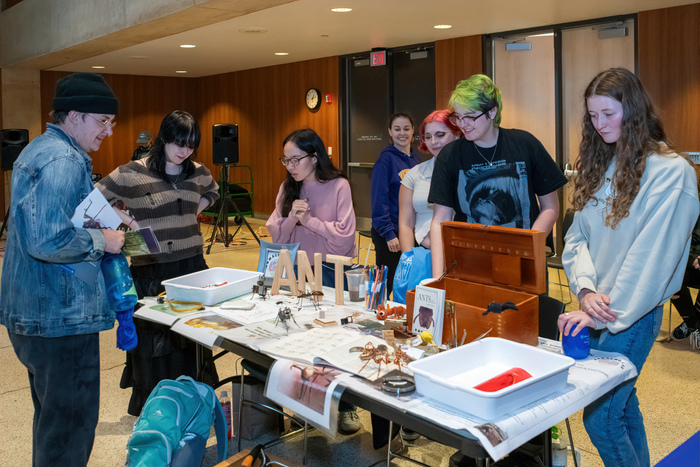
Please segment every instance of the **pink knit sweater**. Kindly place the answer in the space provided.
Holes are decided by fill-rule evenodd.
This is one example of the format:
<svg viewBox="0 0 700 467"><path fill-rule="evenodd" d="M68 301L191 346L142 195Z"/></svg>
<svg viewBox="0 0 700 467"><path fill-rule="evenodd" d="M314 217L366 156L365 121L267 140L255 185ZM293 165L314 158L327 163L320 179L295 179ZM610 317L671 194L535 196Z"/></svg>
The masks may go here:
<svg viewBox="0 0 700 467"><path fill-rule="evenodd" d="M345 178L337 178L331 181L323 182L315 181L303 183L299 199L306 199L309 205L310 213L301 226L295 217L281 217L282 207L283 183L280 187L276 200L276 209L267 221L266 226L272 237L274 243L300 243L300 249L306 251L310 261L313 265L313 255L317 252L322 253L324 262L327 254L355 257L355 238L356 220L351 195L350 185Z"/></svg>

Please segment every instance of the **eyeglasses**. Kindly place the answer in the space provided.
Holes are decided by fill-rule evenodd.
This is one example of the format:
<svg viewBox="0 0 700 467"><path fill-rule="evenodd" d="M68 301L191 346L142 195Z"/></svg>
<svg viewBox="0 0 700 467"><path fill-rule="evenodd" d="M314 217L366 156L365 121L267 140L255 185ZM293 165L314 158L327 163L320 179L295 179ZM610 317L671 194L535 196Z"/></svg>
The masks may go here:
<svg viewBox="0 0 700 467"><path fill-rule="evenodd" d="M475 123L477 119L489 112L492 109L489 109L476 116L470 116L464 115L462 116L455 113L454 112L450 114L449 119L450 122L455 125L459 125L468 118L473 123Z"/></svg>
<svg viewBox="0 0 700 467"><path fill-rule="evenodd" d="M308 154L306 155L301 157L287 158L283 157L279 159L283 166L287 167L290 163L292 167L298 167L300 163L301 160L308 157L314 156L314 154Z"/></svg>
<svg viewBox="0 0 700 467"><path fill-rule="evenodd" d="M434 135L428 134L424 134L420 136L420 140L425 143L429 143L433 140L439 140L443 139L446 135L448 133L440 131L433 134Z"/></svg>
<svg viewBox="0 0 700 467"><path fill-rule="evenodd" d="M99 119L95 117L88 113L84 115L88 115L102 125L104 129L111 128L113 129L116 126L117 122L115 121L111 121L108 119Z"/></svg>

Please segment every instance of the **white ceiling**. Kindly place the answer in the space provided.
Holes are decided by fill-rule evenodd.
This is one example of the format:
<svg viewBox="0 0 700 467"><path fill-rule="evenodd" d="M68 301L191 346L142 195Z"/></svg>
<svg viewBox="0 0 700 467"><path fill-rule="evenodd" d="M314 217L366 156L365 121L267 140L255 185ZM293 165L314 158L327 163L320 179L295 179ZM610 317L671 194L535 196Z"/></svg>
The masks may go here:
<svg viewBox="0 0 700 467"><path fill-rule="evenodd" d="M364 52L376 47L390 48L458 37L540 27L694 3L690 0L426 0L298 0L293 2L217 23L52 68L61 71L98 71L102 73L165 76L198 77L332 56ZM333 13L331 7L352 7L350 13ZM239 32L246 28L264 28L267 32L247 33ZM442 30L433 29L436 24L450 24L453 28ZM181 49L180 44L195 44L195 49ZM104 70L93 70L93 65L105 66ZM275 52L287 52L287 56L275 56ZM176 70L186 70L187 74L177 74Z"/></svg>

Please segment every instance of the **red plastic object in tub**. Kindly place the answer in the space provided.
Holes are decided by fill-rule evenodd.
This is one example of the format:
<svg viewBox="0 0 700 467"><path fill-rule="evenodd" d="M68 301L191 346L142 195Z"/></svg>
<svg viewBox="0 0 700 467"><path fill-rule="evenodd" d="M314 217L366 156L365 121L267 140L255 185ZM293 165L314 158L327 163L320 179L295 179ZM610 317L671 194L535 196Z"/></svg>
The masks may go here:
<svg viewBox="0 0 700 467"><path fill-rule="evenodd" d="M532 377L532 375L522 368L512 368L474 387L476 389L486 392L495 392L519 382Z"/></svg>

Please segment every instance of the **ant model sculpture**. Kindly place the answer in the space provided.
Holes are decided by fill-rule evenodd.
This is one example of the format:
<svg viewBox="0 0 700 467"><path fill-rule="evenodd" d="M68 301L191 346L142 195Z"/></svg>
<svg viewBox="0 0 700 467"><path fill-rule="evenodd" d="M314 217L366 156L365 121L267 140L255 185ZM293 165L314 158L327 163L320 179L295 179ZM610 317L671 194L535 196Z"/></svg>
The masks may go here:
<svg viewBox="0 0 700 467"><path fill-rule="evenodd" d="M291 319L297 327L301 329L295 319L291 309L288 307L283 307L285 308L280 308L274 322L276 327L280 322L284 325L288 334L289 326L289 320Z"/></svg>

